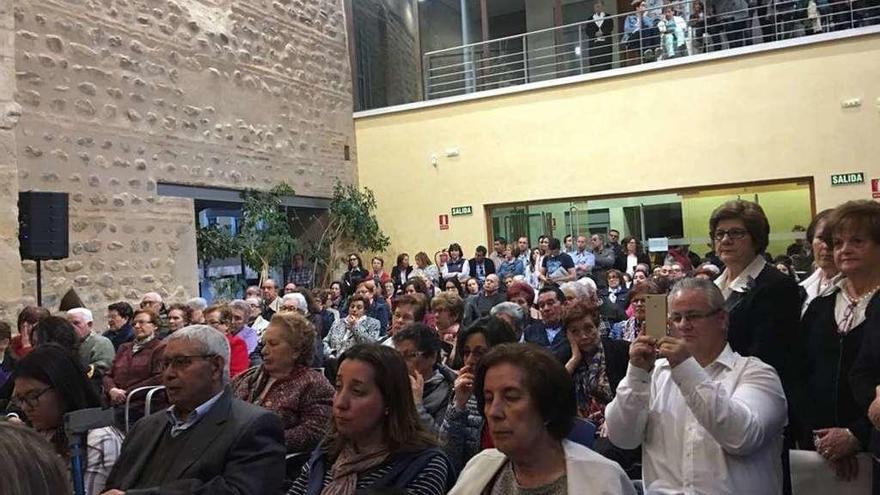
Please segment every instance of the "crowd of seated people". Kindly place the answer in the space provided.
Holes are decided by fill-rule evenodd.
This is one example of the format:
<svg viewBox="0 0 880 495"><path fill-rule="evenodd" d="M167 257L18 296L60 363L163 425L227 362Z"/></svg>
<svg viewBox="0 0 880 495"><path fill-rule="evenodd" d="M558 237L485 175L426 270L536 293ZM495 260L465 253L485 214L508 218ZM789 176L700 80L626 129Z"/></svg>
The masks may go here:
<svg viewBox="0 0 880 495"><path fill-rule="evenodd" d="M95 330L92 312L80 306L59 314L35 306L22 309L14 336L10 324L0 324L0 397L11 432L0 443L40 437L32 462L45 462L46 484L56 483L61 465L67 494L71 479L83 479L87 494L189 493L344 494L364 493L463 494L550 493L789 493L799 466L789 462L791 451L808 451L838 483L865 475L858 461L880 451L880 202L851 201L816 215L797 249L812 259L813 273L798 275L795 265L769 255L770 223L759 204L737 199L717 206L707 225L713 251L701 258L682 245L649 257L637 239L617 233L572 235L568 241L544 236L534 252L525 237L512 243L496 237L492 254L482 247L468 260L457 242L436 254L437 267L421 251L412 267L405 252L388 274L378 256L366 270L355 252L343 277L325 290L301 276L282 287L270 279L248 290L245 299L208 304L201 300L166 305L158 294L147 293L136 311L124 300L107 306L107 331ZM116 408L116 421L83 435L83 462L75 473L64 418L68 412L95 407ZM651 295L667 299L666 334L652 334L645 302ZM152 386L161 392L149 414L136 389ZM517 268L501 277L495 269L500 267Z"/></svg>

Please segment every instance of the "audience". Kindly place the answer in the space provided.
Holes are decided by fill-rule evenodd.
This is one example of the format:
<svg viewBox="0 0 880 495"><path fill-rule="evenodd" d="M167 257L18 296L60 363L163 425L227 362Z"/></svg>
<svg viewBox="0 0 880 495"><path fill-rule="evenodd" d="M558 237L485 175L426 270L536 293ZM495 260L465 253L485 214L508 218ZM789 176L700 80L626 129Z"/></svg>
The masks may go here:
<svg viewBox="0 0 880 495"><path fill-rule="evenodd" d="M435 331L422 323L415 323L404 328L395 334L393 340L395 348L401 353L408 367L414 400L418 414L427 430L436 431L440 428L453 392L453 387L457 374L451 369L441 363L441 342Z"/></svg>
<svg viewBox="0 0 880 495"><path fill-rule="evenodd" d="M168 315L169 333L172 333L185 327L190 325L193 311L191 307L187 305L178 303L175 303L168 306ZM162 335L159 337L163 338L168 335Z"/></svg>
<svg viewBox="0 0 880 495"><path fill-rule="evenodd" d="M370 305L368 301L364 296L355 295L348 300L348 313L346 317L338 319L333 323L328 334L324 339L324 353L329 357L336 357L355 345L374 342L379 339L380 325L378 321L365 315Z"/></svg>
<svg viewBox="0 0 880 495"><path fill-rule="evenodd" d="M156 336L160 322L157 314L151 310L137 310L133 316L135 339L122 345L115 357L111 368L103 378L104 393L110 405L124 406L128 394L138 387L161 385L161 366L165 343ZM131 401L130 416L134 422L141 417L145 396Z"/></svg>
<svg viewBox="0 0 880 495"><path fill-rule="evenodd" d="M741 200L733 200L720 205L710 216L710 232L715 244L716 251L726 267L724 271L715 281L725 299L725 308L728 313L728 331L727 340L734 351L744 356L753 356L774 367L784 382L787 378L784 367L786 350L796 338L800 317L800 299L797 283L767 263L762 255L768 246L770 226L763 210L757 203Z"/></svg>
<svg viewBox="0 0 880 495"><path fill-rule="evenodd" d="M482 451L467 463L451 493L465 495L480 493L597 493L636 494L635 489L620 466L587 448L565 439L573 427L575 412L575 399L571 379L553 355L538 346L517 344L503 344L493 349L483 358L474 383L479 410L485 419L494 448Z"/></svg>
<svg viewBox="0 0 880 495"><path fill-rule="evenodd" d="M362 344L349 349L341 356L336 381L336 391L333 401L333 418L328 435L315 451L288 493L292 495L319 494L351 494L372 489L381 490L399 489L411 494L444 495L455 480L455 472L445 454L436 445L436 441L419 420L412 397L411 384L406 363L397 351L375 344Z"/></svg>
<svg viewBox="0 0 880 495"><path fill-rule="evenodd" d="M207 324L211 327L223 334L229 343L230 351L230 357L226 360L230 373L231 378L237 376L249 367L249 359L247 351L247 346L243 339L232 334L231 332L233 325L233 317L231 309L226 305L213 305L204 310L204 316Z"/></svg>
<svg viewBox="0 0 880 495"><path fill-rule="evenodd" d="M497 239L490 257L481 246L469 262L457 242L436 253L436 267L421 250L412 268L404 252L388 275L377 257L369 274L353 252L344 278L321 289L286 287L283 298L271 278L249 299L207 307L203 298L166 306L157 293L144 294L138 312L124 301L108 305L106 338L96 334L90 310L76 306L60 318L29 306L18 315L18 336L0 321L0 402L11 421L27 421L54 441L59 454L70 456L60 425L64 411L107 403L121 408L130 392L140 386L164 384L171 408L136 422L114 467L122 436L115 429L91 431L87 451L88 493L279 493L292 484L291 493L583 493L597 490L625 494L644 484L645 493L781 493L788 485L787 449L816 450L841 479L857 476L856 454L880 448L880 331L876 303L880 286L880 204L857 200L820 213L806 230L799 257L815 260L815 271L798 288L795 268L785 256L769 256L769 221L758 204L737 200L721 204L709 218L713 249L701 260L682 241L657 255L655 273L638 240L609 229L609 244L596 234L567 236L565 254L558 239L542 235L530 264L528 238ZM668 331L663 338L645 335L646 295L668 293ZM79 367L60 385L31 370L64 359ZM78 380L87 385L85 403L67 402L62 391ZM137 420L144 398L133 398L128 413ZM214 327L187 325L202 318ZM468 289L469 299L462 300L462 281Z"/></svg>
<svg viewBox="0 0 880 495"><path fill-rule="evenodd" d="M123 302L118 302L109 305L106 317L108 326L108 330L103 333L103 336L109 339L117 352L122 344L132 341L135 337L135 333L131 321L134 315L134 311L130 304Z"/></svg>
<svg viewBox="0 0 880 495"><path fill-rule="evenodd" d="M800 283L802 290L803 303L801 309L802 316L805 314L810 304L814 299L830 294L834 289L833 279L839 272L834 260L833 248L823 240L827 219L833 210L827 209L816 215L806 230L806 240L811 246L814 259L815 268L814 272Z"/></svg>
<svg viewBox="0 0 880 495"><path fill-rule="evenodd" d="M39 434L25 427L7 422L0 422L0 457L6 460L0 468L0 493L7 495L72 495L72 487L66 467L62 459L53 450L52 446ZM15 459L23 460L19 462L12 461Z"/></svg>
<svg viewBox="0 0 880 495"><path fill-rule="evenodd" d="M873 390L878 383L870 379L867 383L859 380L865 374L856 368L852 383L848 379L860 352L876 354L876 350L866 350L867 336L880 331L880 327L870 325L878 320L869 310L876 311L877 292L880 287L880 204L870 201L851 201L839 206L826 218L822 234L824 243L832 246L834 262L842 275L833 283L834 289L827 295L814 298L804 315L800 338L795 341L797 348L790 356L800 364L796 370L792 370L793 408L802 427L798 439L799 446L816 451L828 461L841 478L848 479L855 475L855 454L868 449L872 427L866 413L866 406L873 398Z"/></svg>
<svg viewBox="0 0 880 495"><path fill-rule="evenodd" d="M610 441L620 448L631 449L641 445L643 449L642 474L646 492L745 493L780 493L782 486L782 435L787 419L787 403L779 377L773 368L754 357L743 357L727 343L728 315L721 292L712 282L699 279L685 279L676 284L669 295L670 335L659 340L642 333L630 346L628 372L618 387L616 396L606 409L606 427Z"/></svg>
<svg viewBox="0 0 880 495"><path fill-rule="evenodd" d="M445 448L456 471L460 471L471 458L488 445L487 433L484 429L484 421L477 404L477 398L474 392L474 384L479 362L484 355L494 346L505 343L516 342L515 335L507 323L497 318L490 317L481 319L459 333L456 346L456 353L452 367L458 370L458 376L454 383L453 398L447 409L440 431L442 437L445 441ZM461 365L456 365L455 361L459 361Z"/></svg>
<svg viewBox="0 0 880 495"><path fill-rule="evenodd" d="M93 376L95 373L102 374L109 370L114 358L115 350L111 341L107 338L93 333L93 319L92 312L85 308L74 308L67 311L67 318L75 330L79 339L78 351L81 360L88 372L89 376Z"/></svg>
<svg viewBox="0 0 880 495"><path fill-rule="evenodd" d="M14 379L15 386L12 402L13 406L24 414L34 430L51 443L55 451L63 460L69 460L71 455L70 446L63 422L65 413L83 409L100 407L100 399L91 385L81 363L67 350L55 344L43 344L38 346L18 363ZM83 476L86 495L96 495L102 493L111 469L119 456L122 439L121 433L113 427L101 427L89 431L85 436L83 462L84 467ZM32 459L22 459L20 451L15 457L26 463ZM13 458L6 458L7 463Z"/></svg>
<svg viewBox="0 0 880 495"><path fill-rule="evenodd" d="M234 379L232 386L233 394L240 399L275 412L281 419L284 430L284 440L287 452L308 452L316 447L325 433L331 414L333 387L322 374L309 368L312 362L317 336L314 326L301 314L290 312L283 312L275 315L263 335L262 364L249 369Z"/></svg>
<svg viewBox="0 0 880 495"><path fill-rule="evenodd" d="M139 493L268 494L281 492L285 469L284 433L281 422L276 414L236 398L228 387L230 346L226 337L213 328L203 325L193 325L173 333L166 338L162 377L171 407L139 420L125 439L120 456L107 481L108 495Z"/></svg>
<svg viewBox="0 0 880 495"><path fill-rule="evenodd" d="M562 319L563 313L563 308L566 298L562 291L556 285L542 288L539 292L537 305L543 319L534 323L525 329L522 337L525 342L536 344L551 351L563 366L571 357L571 350Z"/></svg>

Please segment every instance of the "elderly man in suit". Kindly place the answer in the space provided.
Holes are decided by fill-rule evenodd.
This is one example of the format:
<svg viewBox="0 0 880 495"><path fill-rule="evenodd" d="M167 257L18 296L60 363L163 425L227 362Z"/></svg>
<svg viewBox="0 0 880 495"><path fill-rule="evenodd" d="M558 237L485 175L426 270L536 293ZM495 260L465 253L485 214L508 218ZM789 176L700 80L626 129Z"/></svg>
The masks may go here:
<svg viewBox="0 0 880 495"><path fill-rule="evenodd" d="M171 407L139 421L125 440L120 456L108 478L104 495L189 494L267 494L280 492L285 472L285 451L282 424L274 413L235 398L227 386L229 380L228 363L230 350L225 336L209 326L193 325L172 333L166 340L162 377Z"/></svg>
<svg viewBox="0 0 880 495"><path fill-rule="evenodd" d="M571 357L572 352L562 320L564 305L566 297L557 285L548 285L541 289L538 296L538 308L543 319L534 323L524 331L523 338L525 342L536 344L549 350L559 360L561 364L565 365Z"/></svg>

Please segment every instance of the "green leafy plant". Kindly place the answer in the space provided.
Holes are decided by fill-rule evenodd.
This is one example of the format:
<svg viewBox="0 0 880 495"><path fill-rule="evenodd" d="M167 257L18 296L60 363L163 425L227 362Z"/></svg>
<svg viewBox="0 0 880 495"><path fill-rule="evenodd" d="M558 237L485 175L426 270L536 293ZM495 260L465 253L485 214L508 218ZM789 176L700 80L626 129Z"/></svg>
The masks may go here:
<svg viewBox="0 0 880 495"><path fill-rule="evenodd" d="M369 188L358 189L355 185L345 185L337 181L326 220L317 239L308 243L308 257L314 264L316 272L323 271L322 286L328 285L336 264L346 249L361 251L383 252L388 246L391 240L380 228L375 215L377 205L374 194Z"/></svg>
<svg viewBox="0 0 880 495"><path fill-rule="evenodd" d="M212 224L207 226L198 228L196 233L197 247L197 256L199 261L207 265L213 260L226 258L240 255L236 240L228 230L215 224Z"/></svg>
<svg viewBox="0 0 880 495"><path fill-rule="evenodd" d="M283 204L284 197L294 195L294 190L288 185L283 183L268 191L249 190L242 192L243 204L241 228L236 238L242 256L246 265L259 272L261 282L267 278L270 265L284 264L296 244L296 240L292 234L286 208Z"/></svg>

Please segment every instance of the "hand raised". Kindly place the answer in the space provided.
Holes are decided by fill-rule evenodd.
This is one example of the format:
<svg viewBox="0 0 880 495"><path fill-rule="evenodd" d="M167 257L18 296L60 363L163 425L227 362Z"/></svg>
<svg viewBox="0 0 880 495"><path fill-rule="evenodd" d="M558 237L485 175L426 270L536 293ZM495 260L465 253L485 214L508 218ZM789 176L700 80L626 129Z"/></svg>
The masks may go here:
<svg viewBox="0 0 880 495"><path fill-rule="evenodd" d="M657 356L656 349L657 340L653 337L646 335L642 332L630 346L629 357L630 355L630 364L649 372L653 367Z"/></svg>

